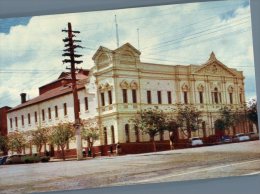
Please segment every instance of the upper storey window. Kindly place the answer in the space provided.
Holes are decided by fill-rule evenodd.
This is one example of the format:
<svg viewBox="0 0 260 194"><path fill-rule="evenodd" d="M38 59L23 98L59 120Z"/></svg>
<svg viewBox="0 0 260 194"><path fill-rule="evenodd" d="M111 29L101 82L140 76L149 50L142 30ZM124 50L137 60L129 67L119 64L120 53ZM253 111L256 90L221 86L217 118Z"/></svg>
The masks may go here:
<svg viewBox="0 0 260 194"><path fill-rule="evenodd" d="M148 92L147 90L147 103L150 104L152 103L151 93L150 89Z"/></svg>
<svg viewBox="0 0 260 194"><path fill-rule="evenodd" d="M188 92L189 88L188 85L184 84L182 87L183 93L183 98L184 104L188 104L189 103L188 98Z"/></svg>
<svg viewBox="0 0 260 194"><path fill-rule="evenodd" d="M222 92L219 92L217 87L213 89L215 90L212 92L212 99L213 103L218 104L222 102L221 93Z"/></svg>
<svg viewBox="0 0 260 194"><path fill-rule="evenodd" d="M128 103L127 93L127 89L122 89L123 97L123 103Z"/></svg>

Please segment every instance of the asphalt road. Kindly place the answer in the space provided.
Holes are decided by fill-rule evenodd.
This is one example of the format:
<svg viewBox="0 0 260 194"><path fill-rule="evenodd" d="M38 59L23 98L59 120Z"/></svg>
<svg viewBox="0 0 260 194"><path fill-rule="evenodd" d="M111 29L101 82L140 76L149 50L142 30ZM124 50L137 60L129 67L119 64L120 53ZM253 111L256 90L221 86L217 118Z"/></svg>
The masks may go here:
<svg viewBox="0 0 260 194"><path fill-rule="evenodd" d="M79 161L52 162L48 163L27 164L15 165L5 165L0 167L0 193L26 193L35 192L65 190L80 189L102 187L152 183L203 179L247 175L255 175L260 174L260 141L254 141L248 142L205 147L144 154L113 157L102 157L89 160Z"/></svg>

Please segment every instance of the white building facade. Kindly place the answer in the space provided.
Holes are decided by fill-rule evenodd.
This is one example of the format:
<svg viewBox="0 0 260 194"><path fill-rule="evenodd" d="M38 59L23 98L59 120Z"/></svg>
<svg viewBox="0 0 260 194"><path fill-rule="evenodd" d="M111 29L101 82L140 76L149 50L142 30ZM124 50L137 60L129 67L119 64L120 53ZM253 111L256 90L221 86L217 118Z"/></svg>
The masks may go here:
<svg viewBox="0 0 260 194"><path fill-rule="evenodd" d="M94 123L100 130L100 140L95 145L101 145L114 144L118 142L127 143L149 141L149 137L140 133L129 121L138 111L149 108L157 108L169 111L173 109L177 109L177 104L192 105L202 112L203 118L202 126L197 132L192 135L196 136L205 137L215 134L214 127L214 121L219 117L219 109L226 106L234 110L239 110L243 111L245 103L244 77L242 72L235 69L229 68L219 61L212 52L209 59L205 64L199 65L169 65L146 63L140 61L140 52L130 44L127 43L114 51L104 47L100 47L93 56L94 66L86 77L82 77L78 93L80 102L80 118L86 123ZM50 98L46 97L43 101L39 100L32 103L33 99L18 106L12 109L8 113L8 131L11 132L15 130L33 130L41 126L51 126L60 122L73 121L74 117L73 98L69 86L64 85L57 88L52 89L44 93L36 98L41 98L42 95L51 94L66 88L67 93L60 93ZM167 140L169 136L167 133L156 137L156 140ZM243 131L248 130L248 126L241 127L237 130ZM65 105L66 103L66 115L65 112Z"/></svg>

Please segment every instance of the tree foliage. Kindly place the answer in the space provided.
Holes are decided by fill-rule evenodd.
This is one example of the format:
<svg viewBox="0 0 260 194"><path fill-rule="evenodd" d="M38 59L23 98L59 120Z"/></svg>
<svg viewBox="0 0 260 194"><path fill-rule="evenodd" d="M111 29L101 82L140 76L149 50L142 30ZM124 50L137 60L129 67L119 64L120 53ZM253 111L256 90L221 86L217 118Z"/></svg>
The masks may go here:
<svg viewBox="0 0 260 194"><path fill-rule="evenodd" d="M3 153L7 154L8 148L8 140L6 136L4 136L0 135L0 151L5 152Z"/></svg>
<svg viewBox="0 0 260 194"><path fill-rule="evenodd" d="M160 131L162 131L166 130L167 126L167 116L162 110L156 109L147 109L140 111L139 111L134 118L129 121L131 122L138 127L139 130L144 134L148 134L150 138L150 141L153 142L154 147L154 151L156 151L156 148L154 140L155 136L159 134Z"/></svg>
<svg viewBox="0 0 260 194"><path fill-rule="evenodd" d="M82 131L82 139L86 140L88 143L88 147L91 147L89 148L93 147L93 146L96 140L97 141L99 138L99 129L97 128L85 126L83 126Z"/></svg>
<svg viewBox="0 0 260 194"><path fill-rule="evenodd" d="M183 106L185 107L180 106L178 109L177 118L177 122L183 133L189 138L191 138L191 133L198 130L202 121L201 117L201 111L198 111L195 107L191 106Z"/></svg>
<svg viewBox="0 0 260 194"><path fill-rule="evenodd" d="M30 131L30 137L31 137L30 139L32 144L37 146L37 150L39 154L40 153L43 145L47 143L50 137L50 129L48 128L40 128L40 127L36 130Z"/></svg>
<svg viewBox="0 0 260 194"><path fill-rule="evenodd" d="M16 132L12 132L8 134L8 145L9 149L13 150L11 151L15 151L19 154L22 153L23 148L26 146L27 142L25 135L23 132L15 131Z"/></svg>
<svg viewBox="0 0 260 194"><path fill-rule="evenodd" d="M223 132L225 130L229 130L230 128L230 127L234 126L234 124L239 117L237 116L236 112L232 111L232 110L225 106L225 107L220 109L220 118L217 119L214 123L215 130L218 130Z"/></svg>
<svg viewBox="0 0 260 194"><path fill-rule="evenodd" d="M173 148L174 142L175 144L178 140L178 130L180 126L178 122L171 116L168 116L167 119L165 130L169 132L169 137L171 145L171 148Z"/></svg>
<svg viewBox="0 0 260 194"><path fill-rule="evenodd" d="M74 136L74 129L72 124L68 123L59 123L58 125L53 127L51 130L49 139L52 144L56 145L61 148L61 151L63 160L65 160L65 151L64 153L65 147Z"/></svg>
<svg viewBox="0 0 260 194"><path fill-rule="evenodd" d="M254 98L253 100L249 101L247 111L247 115L248 119L256 125L258 131L259 133L258 121L257 106L257 102Z"/></svg>
<svg viewBox="0 0 260 194"><path fill-rule="evenodd" d="M214 128L221 131L224 131L226 128L224 121L225 120L219 119L217 119L214 123Z"/></svg>

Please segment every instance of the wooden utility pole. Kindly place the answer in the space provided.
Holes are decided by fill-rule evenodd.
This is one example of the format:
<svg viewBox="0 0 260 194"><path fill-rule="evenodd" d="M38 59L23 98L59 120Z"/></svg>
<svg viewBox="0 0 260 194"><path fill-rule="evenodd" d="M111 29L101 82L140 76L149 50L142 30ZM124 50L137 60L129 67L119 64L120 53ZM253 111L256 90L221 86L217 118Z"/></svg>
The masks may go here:
<svg viewBox="0 0 260 194"><path fill-rule="evenodd" d="M76 72L75 64L79 64L83 62L83 61L76 60L74 59L83 56L81 55L75 54L75 49L78 48L84 48L82 47L73 43L78 42L82 42L79 40L73 40L73 37L75 37L74 33L81 33L78 31L72 31L71 23L68 23L68 30L62 30L62 32L67 32L69 36L62 40L65 44L65 47L67 47L64 51L65 53L61 56L67 56L71 58L69 59L65 59L64 58L63 63L69 63L71 64L71 68L67 68L71 70L72 86L73 97L74 105L74 112L75 124L74 122L76 140L77 158L77 160L81 160L83 158L82 153L82 148L81 129L81 124L79 114L79 103L77 89L76 76L75 72Z"/></svg>

